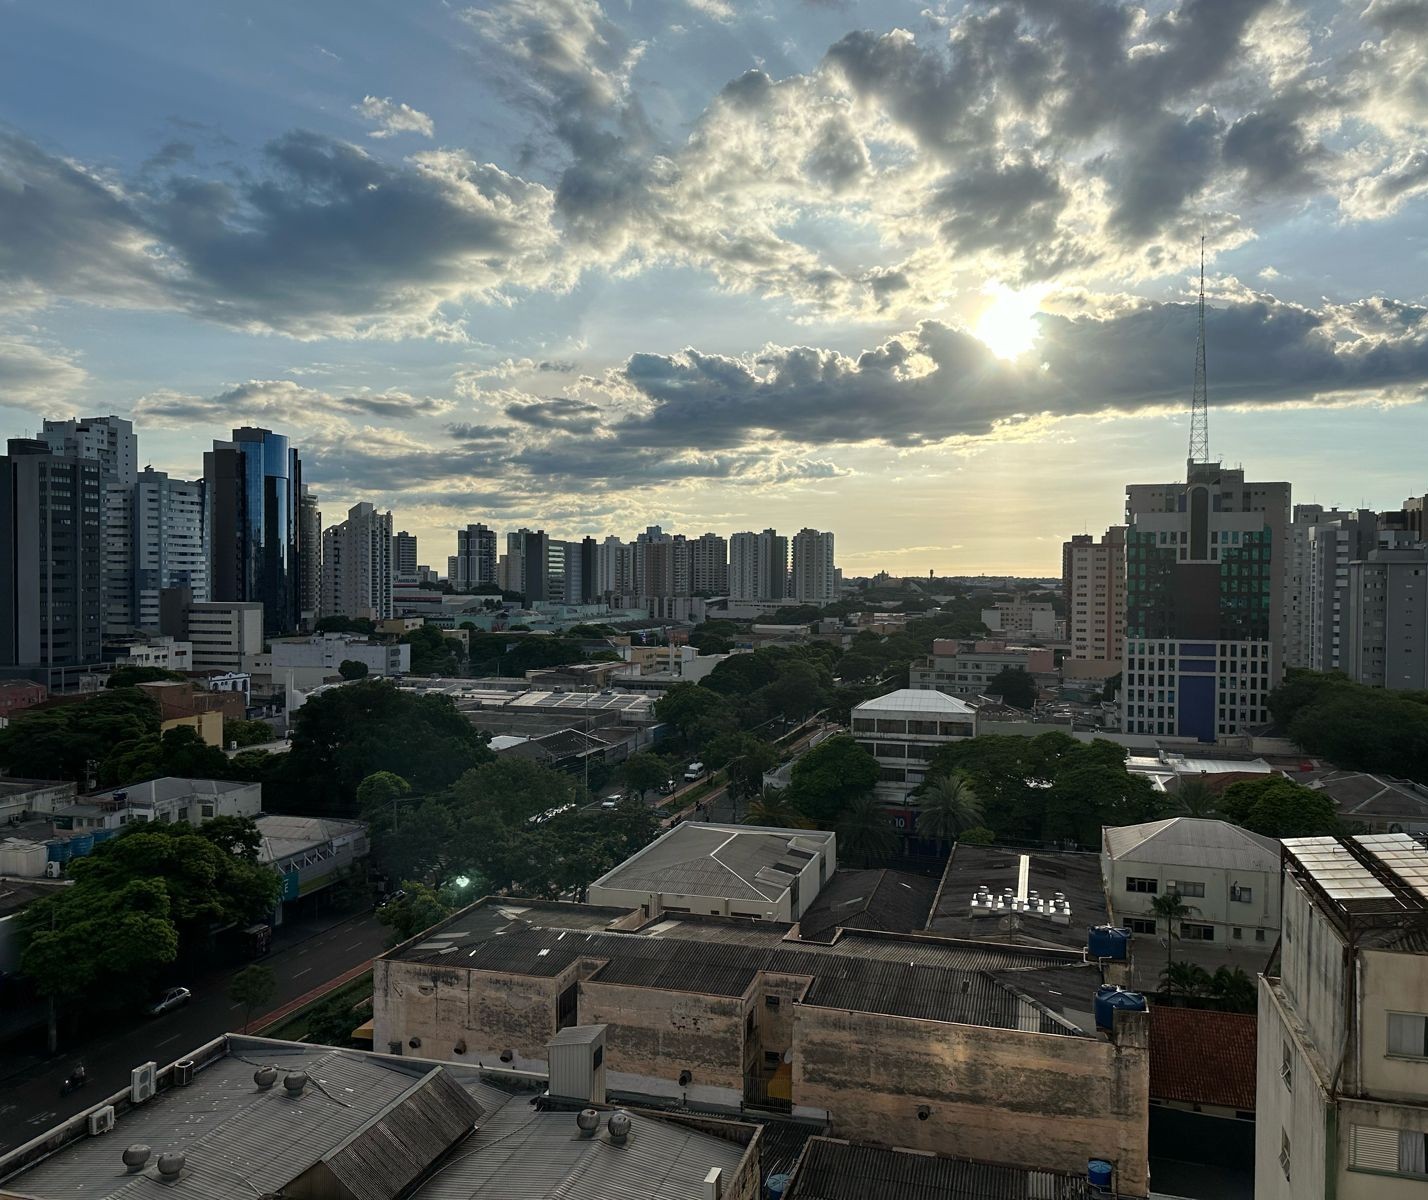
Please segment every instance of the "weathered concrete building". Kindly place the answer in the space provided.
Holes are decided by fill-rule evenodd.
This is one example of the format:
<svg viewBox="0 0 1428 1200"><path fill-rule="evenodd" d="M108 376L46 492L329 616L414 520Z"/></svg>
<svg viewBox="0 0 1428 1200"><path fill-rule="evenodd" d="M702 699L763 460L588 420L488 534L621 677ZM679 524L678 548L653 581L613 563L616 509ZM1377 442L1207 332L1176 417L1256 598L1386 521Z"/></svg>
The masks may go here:
<svg viewBox="0 0 1428 1200"><path fill-rule="evenodd" d="M1297 1200L1330 1195L1340 1200L1418 1200L1428 1187L1428 850L1406 833L1284 840L1283 921L1279 976L1259 978L1255 1186L1256 1200Z"/></svg>
<svg viewBox="0 0 1428 1200"><path fill-rule="evenodd" d="M1034 1170L1080 1172L1091 1157L1114 1162L1122 1196L1147 1195L1148 1019L1144 1012L1117 1012L1113 1034L1093 1034L1092 1004L1101 973L1081 952L966 942L927 936L841 930L830 944L799 942L794 927L693 915L645 917L637 910L487 898L383 956L374 963L374 1046L448 1062L497 1062L519 1069L544 1071L551 1036L569 1026L606 1026L605 1068L610 1089L734 1113L749 1105L825 1120L833 1137L1004 1162Z"/></svg>

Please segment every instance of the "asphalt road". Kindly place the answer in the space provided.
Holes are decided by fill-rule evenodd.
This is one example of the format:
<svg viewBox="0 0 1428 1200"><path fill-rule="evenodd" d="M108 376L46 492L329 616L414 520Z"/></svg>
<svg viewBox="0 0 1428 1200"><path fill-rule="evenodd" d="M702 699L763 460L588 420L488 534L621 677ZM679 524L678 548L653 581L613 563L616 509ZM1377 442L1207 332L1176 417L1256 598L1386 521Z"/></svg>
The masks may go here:
<svg viewBox="0 0 1428 1200"><path fill-rule="evenodd" d="M196 980L181 980L195 992L192 1000L182 1008L156 1018L140 1018L107 1028L86 1040L63 1046L57 1056L0 1052L0 1152L7 1151L35 1137L59 1121L96 1104L102 1098L128 1086L131 1069L149 1060L165 1066L224 1033L241 1028L245 1012L227 998L228 979L241 963ZM337 921L310 922L278 930L271 952L258 961L272 968L278 980L274 996L254 1018L269 1013L384 951L389 931L368 911ZM90 1082L68 1097L60 1097L60 1085L78 1059L84 1062Z"/></svg>

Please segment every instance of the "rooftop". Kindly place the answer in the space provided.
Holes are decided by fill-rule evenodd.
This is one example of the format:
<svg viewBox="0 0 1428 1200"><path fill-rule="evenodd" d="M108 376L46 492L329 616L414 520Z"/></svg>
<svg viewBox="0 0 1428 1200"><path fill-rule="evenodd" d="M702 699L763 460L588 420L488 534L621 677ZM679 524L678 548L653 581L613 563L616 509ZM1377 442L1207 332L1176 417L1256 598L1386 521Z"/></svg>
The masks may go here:
<svg viewBox="0 0 1428 1200"><path fill-rule="evenodd" d="M1084 950L1087 926L1106 923L1108 911L1098 857L1095 853L1031 851L957 843L948 859L927 930L942 936ZM1064 924L1041 915L1018 912L989 912L982 906L973 912L972 898L983 885L995 897L1010 888L1015 895L1021 885L1022 858L1026 859L1026 888L1049 900L1060 891L1070 906L1069 921Z"/></svg>
<svg viewBox="0 0 1428 1200"><path fill-rule="evenodd" d="M340 838L365 832L366 826L362 823L332 819L269 814L260 814L254 819L262 839L259 851L259 861L266 863L278 861L311 848Z"/></svg>
<svg viewBox="0 0 1428 1200"><path fill-rule="evenodd" d="M0 877L0 918L6 917L21 910L33 901L47 897L69 886L68 882L26 878Z"/></svg>
<svg viewBox="0 0 1428 1200"><path fill-rule="evenodd" d="M537 1111L528 1092L513 1091L477 1068L229 1035L196 1071L188 1087L168 1086L144 1105L121 1108L114 1137L79 1137L5 1181L13 1191L38 1200L143 1200L147 1197L204 1200L273 1194L320 1194L359 1200L469 1200L517 1197L604 1200L613 1195L655 1195L672 1200L701 1200L705 1173L716 1167L732 1182L747 1146L648 1114L632 1112L629 1140L616 1147L605 1132L610 1112L601 1112L594 1137L579 1137L573 1112ZM120 1160L125 1147L138 1143L151 1147L150 1162L135 1171ZM182 1170L170 1181L158 1175L158 1156L177 1151L185 1155ZM265 1090L255 1084L255 1066L276 1066L279 1083ZM310 1080L298 1095L290 1095L283 1080L301 1070ZM0 1178L24 1156L19 1151L0 1163Z"/></svg>
<svg viewBox="0 0 1428 1200"><path fill-rule="evenodd" d="M863 715L871 713L915 713L936 712L949 715L970 716L976 711L972 706L960 699L935 691L906 688L897 690L861 703L853 708L855 713Z"/></svg>
<svg viewBox="0 0 1428 1200"><path fill-rule="evenodd" d="M1150 1005L1150 1096L1154 1099L1200 1104L1211 1104L1242 1111L1254 1111L1256 1103L1256 1073L1257 1019L1254 1014L1224 1012L1156 1004Z"/></svg>
<svg viewBox="0 0 1428 1200"><path fill-rule="evenodd" d="M682 822L593 883L591 888L718 897L732 900L777 901L817 853L833 851L835 834L822 831Z"/></svg>
<svg viewBox="0 0 1428 1200"><path fill-rule="evenodd" d="M254 787L252 782L164 777L113 789L86 798L85 802L91 804L116 800L122 796L131 804L154 804L169 800L184 799L201 795L220 795Z"/></svg>
<svg viewBox="0 0 1428 1200"><path fill-rule="evenodd" d="M1175 817L1147 823L1103 829L1103 851L1112 858L1187 867L1221 868L1233 871L1258 871L1278 874L1279 845L1276 840L1259 835L1222 820L1185 817Z"/></svg>
<svg viewBox="0 0 1428 1200"><path fill-rule="evenodd" d="M824 885L815 901L803 913L799 922L800 937L806 940L829 941L837 928L909 933L924 930L937 887L937 880L926 876L891 870L854 870L839 868Z"/></svg>
<svg viewBox="0 0 1428 1200"><path fill-rule="evenodd" d="M658 918L635 930L614 928L631 914L619 908L486 898L386 954L387 959L551 979L578 961L603 960L589 981L710 995L743 996L764 970L811 977L802 1004L1001 1028L1023 1028L1050 1034L1079 1035L1092 1026L1091 1005L1099 978L1082 953L867 931L843 931L830 945L793 939L790 926L728 918L685 916Z"/></svg>
<svg viewBox="0 0 1428 1200"><path fill-rule="evenodd" d="M1093 1195L1085 1176L1059 1172L1042 1171L902 1150L859 1145L820 1136L809 1139L785 1200L1025 1200L1029 1197L1055 1197L1059 1200L1090 1200Z"/></svg>
<svg viewBox="0 0 1428 1200"><path fill-rule="evenodd" d="M1333 771L1304 780L1308 786L1329 795L1345 818L1360 821L1407 821L1428 822L1428 789L1412 781L1352 771Z"/></svg>
<svg viewBox="0 0 1428 1200"><path fill-rule="evenodd" d="M1357 835L1351 838L1322 837L1288 838L1283 841L1286 875L1319 896L1330 916L1344 927L1382 926L1385 935L1374 943L1419 948L1428 929L1428 848L1406 833Z"/></svg>

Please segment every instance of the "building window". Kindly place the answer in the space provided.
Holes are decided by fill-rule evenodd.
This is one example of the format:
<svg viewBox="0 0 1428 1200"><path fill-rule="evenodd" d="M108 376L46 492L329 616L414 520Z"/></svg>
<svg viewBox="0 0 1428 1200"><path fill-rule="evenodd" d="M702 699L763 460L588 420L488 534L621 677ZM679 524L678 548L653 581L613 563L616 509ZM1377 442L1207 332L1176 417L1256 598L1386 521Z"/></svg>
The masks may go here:
<svg viewBox="0 0 1428 1200"><path fill-rule="evenodd" d="M1243 930L1239 927L1234 927L1232 936L1234 940L1242 940L1243 936Z"/></svg>
<svg viewBox="0 0 1428 1200"><path fill-rule="evenodd" d="M1265 932L1263 928L1256 928L1255 933L1255 940L1258 942L1265 942Z"/></svg>
<svg viewBox="0 0 1428 1200"><path fill-rule="evenodd" d="M1158 894L1159 887L1157 879L1127 877L1126 884L1126 893Z"/></svg>
<svg viewBox="0 0 1428 1200"><path fill-rule="evenodd" d="M1249 903L1253 903L1253 891L1252 887L1235 884L1231 888L1230 898L1232 902Z"/></svg>
<svg viewBox="0 0 1428 1200"><path fill-rule="evenodd" d="M1287 1041L1282 1043L1282 1057L1280 1075L1287 1090L1293 1092L1293 1057L1290 1045Z"/></svg>
<svg viewBox="0 0 1428 1200"><path fill-rule="evenodd" d="M1182 897L1191 898L1203 898L1205 894L1205 886L1203 882L1188 881L1177 883L1175 889Z"/></svg>
<svg viewBox="0 0 1428 1200"><path fill-rule="evenodd" d="M214 805L205 803L201 805L201 816L206 819L214 817Z"/></svg>
<svg viewBox="0 0 1428 1200"><path fill-rule="evenodd" d="M765 1004L767 1008L776 1009L780 1007L781 998L776 995L767 995L765 998Z"/></svg>
<svg viewBox="0 0 1428 1200"><path fill-rule="evenodd" d="M1428 1058L1428 1015L1390 1012L1388 1016L1388 1055L1419 1058Z"/></svg>
<svg viewBox="0 0 1428 1200"><path fill-rule="evenodd" d="M1428 1177L1428 1140L1423 1132L1361 1125L1352 1125L1350 1141L1350 1165L1351 1169L1422 1178Z"/></svg>
<svg viewBox="0 0 1428 1200"><path fill-rule="evenodd" d="M1282 1129L1282 1137L1279 1158L1280 1166L1286 1181L1291 1179L1291 1144L1287 1132Z"/></svg>
<svg viewBox="0 0 1428 1200"><path fill-rule="evenodd" d="M1153 918L1143 918L1131 917L1125 919L1125 924L1134 933L1153 935L1157 933L1157 921Z"/></svg>
<svg viewBox="0 0 1428 1200"><path fill-rule="evenodd" d="M1181 939L1191 941L1214 941L1214 926L1209 924L1189 922L1182 922L1180 929Z"/></svg>

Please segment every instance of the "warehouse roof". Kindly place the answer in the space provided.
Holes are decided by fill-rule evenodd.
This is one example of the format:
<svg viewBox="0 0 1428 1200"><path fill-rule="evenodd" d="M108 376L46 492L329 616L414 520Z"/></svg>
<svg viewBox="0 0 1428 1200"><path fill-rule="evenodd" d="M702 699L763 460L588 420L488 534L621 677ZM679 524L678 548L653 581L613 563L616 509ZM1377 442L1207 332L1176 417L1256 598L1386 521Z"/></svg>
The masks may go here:
<svg viewBox="0 0 1428 1200"><path fill-rule="evenodd" d="M320 1190L361 1200L481 1200L519 1196L601 1200L614 1196L657 1194L668 1200L701 1200L705 1175L716 1167L732 1185L748 1147L675 1121L633 1112L626 1144L612 1145L606 1130L610 1114L602 1111L594 1137L579 1137L574 1112L535 1111L529 1092L517 1092L487 1081L479 1069L230 1035L216 1055L202 1061L187 1087L167 1086L144 1105L120 1108L114 1136L86 1138L82 1119L53 1154L21 1149L0 1160L0 1191L45 1200L229 1200L233 1197ZM159 1155L182 1152L183 1167L171 1180L159 1176ZM131 1170L120 1156L136 1142L152 1151L146 1165ZM255 1066L276 1065L279 1081L265 1090L255 1085ZM301 1071L309 1080L299 1095L290 1094L283 1080Z"/></svg>
<svg viewBox="0 0 1428 1200"><path fill-rule="evenodd" d="M939 691L903 688L858 704L852 711L857 715L929 712L936 712L948 715L971 716L977 711L964 701Z"/></svg>
<svg viewBox="0 0 1428 1200"><path fill-rule="evenodd" d="M765 902L778 900L817 853L832 853L836 835L823 831L682 822L594 882L590 888L714 897Z"/></svg>
<svg viewBox="0 0 1428 1200"><path fill-rule="evenodd" d="M1278 842L1222 820L1174 817L1148 823L1103 829L1103 850L1113 859L1129 859L1136 862L1181 866L1278 873L1280 853Z"/></svg>
<svg viewBox="0 0 1428 1200"><path fill-rule="evenodd" d="M1028 1197L1054 1196L1061 1200L1089 1200L1094 1194L1084 1176L1055 1171L1041 1171L904 1150L859 1145L824 1137L810 1138L785 1197L789 1200L1024 1200Z"/></svg>
<svg viewBox="0 0 1428 1200"><path fill-rule="evenodd" d="M259 851L259 861L265 863L275 862L340 838L363 833L367 829L363 823L324 818L304 817L264 813L254 819L262 840Z"/></svg>
<svg viewBox="0 0 1428 1200"><path fill-rule="evenodd" d="M837 928L907 932L923 930L937 887L936 880L926 876L891 870L852 870L839 868L822 888L816 900L802 914L799 924L800 937L806 940L830 941Z"/></svg>
<svg viewBox="0 0 1428 1200"><path fill-rule="evenodd" d="M385 957L495 973L550 978L580 961L600 963L586 981L722 996L744 996L764 971L810 977L803 1004L1000 1028L1034 1029L1045 1033L1078 1035L1091 1026L1090 1009L1098 979L1083 954L870 931L843 931L832 943L802 942L790 936L791 925L690 916L660 919L632 932L613 929L618 910L549 903L522 911L521 902L482 900Z"/></svg>

